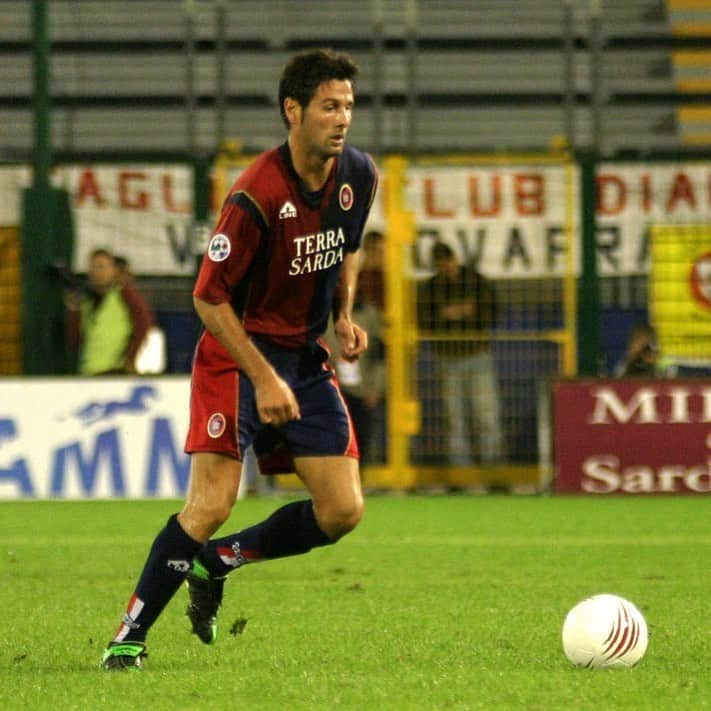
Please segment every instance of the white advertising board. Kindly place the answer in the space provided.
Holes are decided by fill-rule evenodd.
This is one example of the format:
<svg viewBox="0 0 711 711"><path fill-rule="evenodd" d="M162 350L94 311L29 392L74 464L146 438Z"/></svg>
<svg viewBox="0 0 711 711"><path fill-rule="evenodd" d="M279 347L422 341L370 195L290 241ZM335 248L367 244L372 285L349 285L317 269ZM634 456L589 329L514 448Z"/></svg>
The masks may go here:
<svg viewBox="0 0 711 711"><path fill-rule="evenodd" d="M188 376L153 378L48 378L0 379L0 499L37 498L83 499L162 497L182 497L187 489L190 459L183 451L189 416L190 382Z"/></svg>

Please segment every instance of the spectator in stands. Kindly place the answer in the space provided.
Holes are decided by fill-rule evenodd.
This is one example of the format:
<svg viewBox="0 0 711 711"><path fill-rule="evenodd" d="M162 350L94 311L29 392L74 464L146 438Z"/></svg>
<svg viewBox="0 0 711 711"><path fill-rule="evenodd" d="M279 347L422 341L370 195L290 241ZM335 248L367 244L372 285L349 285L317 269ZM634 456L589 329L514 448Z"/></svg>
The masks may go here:
<svg viewBox="0 0 711 711"><path fill-rule="evenodd" d="M659 361L660 357L656 331L649 323L638 323L633 327L628 340L624 359L615 367L615 374L619 377L655 377L662 374Z"/></svg>
<svg viewBox="0 0 711 711"><path fill-rule="evenodd" d="M154 324L150 326L140 345L134 360L134 371L140 374L156 374L163 373L167 367L166 340L165 331L159 326ZM114 255L114 259L118 272L117 282L122 288L127 286L134 291L138 291L129 260L125 256Z"/></svg>
<svg viewBox="0 0 711 711"><path fill-rule="evenodd" d="M127 258L121 255L114 255L114 260L116 265L118 277L117 280L122 285L129 283L133 285L134 281L133 275L130 264Z"/></svg>
<svg viewBox="0 0 711 711"><path fill-rule="evenodd" d="M418 326L433 337L432 349L440 394L443 399L447 423L447 460L451 466L470 466L474 461L475 451L481 464L489 465L501 462L503 458L503 439L500 420L499 388L492 357L490 353L489 333L495 322L497 311L494 292L489 281L472 267L460 265L455 254L448 244L437 242L431 253L436 274L420 285L418 296Z"/></svg>
<svg viewBox="0 0 711 711"><path fill-rule="evenodd" d="M358 282L359 301L364 304L371 305L381 312L384 308L384 236L382 232L377 230L370 230L364 234L362 246L363 256L362 263L359 271Z"/></svg>
<svg viewBox="0 0 711 711"><path fill-rule="evenodd" d="M135 358L150 328L155 325L155 318L148 304L131 283L121 283L119 271L113 255L105 249L96 249L91 253L88 268L88 288L83 292L70 292L65 300L69 311L70 342L79 349L78 372L83 375L135 373Z"/></svg>

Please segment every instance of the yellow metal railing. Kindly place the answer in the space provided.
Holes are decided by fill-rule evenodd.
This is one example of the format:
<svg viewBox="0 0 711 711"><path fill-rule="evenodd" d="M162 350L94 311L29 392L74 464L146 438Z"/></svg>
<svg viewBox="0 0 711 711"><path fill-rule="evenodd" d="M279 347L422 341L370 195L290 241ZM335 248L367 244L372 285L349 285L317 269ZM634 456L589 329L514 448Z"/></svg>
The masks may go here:
<svg viewBox="0 0 711 711"><path fill-rule="evenodd" d="M406 199L406 189L411 165L478 170L484 167L560 167L565 185L556 198L566 203L557 207L566 248L565 268L556 277L561 285L556 292L557 307L562 313L562 325L531 330L498 330L491 339L497 342L553 343L558 347L557 375L573 376L577 370L576 323L577 302L576 203L576 167L568 154L558 152L546 155L524 154L514 156L488 155L419 157L414 165L402 156L388 156L380 163L381 177L380 199L385 236L385 304L383 340L385 344L388 382L386 400L386 461L381 465L368 465L363 479L368 487L406 490L439 485L460 486L495 484L536 486L540 476L538 464L510 464L494 467L474 466L470 467L426 466L413 460L412 446L423 424L418 384L418 356L421 340L433 341L439 338L437 334L418 332L416 313L416 285L412 261L416 243L416 216ZM249 157L228 149L221 153L213 166L214 204L220 204L237 172L248 163ZM301 488L301 482L292 475L279 477L279 485L285 489ZM474 341L482 334L471 334Z"/></svg>
<svg viewBox="0 0 711 711"><path fill-rule="evenodd" d="M401 156L391 156L384 161L384 199L387 234L385 242L385 259L388 267L385 271L385 325L384 336L388 371L386 467L368 468L368 485L408 488L416 485L416 473L410 462L410 436L419 432L420 420L419 403L413 391L413 375L418 336L413 328L415 302L412 281L406 277L406 261L409 249L415 238L414 217L404 204L404 192L407 162Z"/></svg>
<svg viewBox="0 0 711 711"><path fill-rule="evenodd" d="M366 484L401 489L436 486L464 487L474 485L537 485L541 476L538 463L489 467L474 465L470 467L428 466L412 462L413 435L419 434L423 422L417 387L418 350L422 339L431 342L453 337L417 331L415 284L412 266L409 262L416 240L415 215L404 200L410 162L399 156L392 156L383 161L383 200L386 229L386 340L388 369L387 418L388 425L387 460L383 467L367 468ZM416 166L464 168L523 166L560 166L565 184L560 194L564 205L559 205L566 251L566 259L563 273L559 275L563 327L532 330L499 330L491 338L497 342L551 343L558 346L559 358L555 375L573 376L577 368L576 314L577 310L576 189L576 168L568 154L557 152L550 155L493 156L489 155L417 157ZM482 334L471 333L471 340L480 339ZM462 332L456 338L467 337Z"/></svg>
<svg viewBox="0 0 711 711"><path fill-rule="evenodd" d="M17 227L0 227L0 374L8 375L20 373L22 368L21 329L21 291L20 241Z"/></svg>

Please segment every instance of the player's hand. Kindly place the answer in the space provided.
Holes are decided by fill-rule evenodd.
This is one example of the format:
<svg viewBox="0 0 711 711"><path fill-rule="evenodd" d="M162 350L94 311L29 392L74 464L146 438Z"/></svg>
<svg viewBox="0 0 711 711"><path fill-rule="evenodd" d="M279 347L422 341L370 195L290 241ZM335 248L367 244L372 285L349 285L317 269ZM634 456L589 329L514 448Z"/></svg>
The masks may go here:
<svg viewBox="0 0 711 711"><path fill-rule="evenodd" d="M277 375L273 375L260 382L255 384L255 395L257 409L260 421L265 424L269 424L277 427L283 425L292 420L300 419L300 411L295 395L287 383Z"/></svg>
<svg viewBox="0 0 711 711"><path fill-rule="evenodd" d="M368 345L368 339L367 332L359 326L348 319L343 318L338 320L334 326L334 330L335 334L338 339L341 351L340 355L345 360L351 362L357 359L359 355L367 349Z"/></svg>

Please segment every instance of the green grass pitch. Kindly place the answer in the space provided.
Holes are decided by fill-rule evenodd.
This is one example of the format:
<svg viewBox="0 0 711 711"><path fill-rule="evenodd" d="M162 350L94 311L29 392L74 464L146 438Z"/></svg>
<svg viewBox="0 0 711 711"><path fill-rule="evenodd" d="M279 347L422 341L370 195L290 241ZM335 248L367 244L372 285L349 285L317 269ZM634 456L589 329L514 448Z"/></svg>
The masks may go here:
<svg viewBox="0 0 711 711"><path fill-rule="evenodd" d="M117 626L152 538L179 502L10 502L0 503L0 605L4 625L0 641L0 709L135 709L139 710L272 709L595 709L711 709L711 501L707 498L589 498L480 496L370 497L362 526L337 545L296 558L251 565L235 573L227 585L217 644L206 648L191 634L184 613L187 592L181 588L151 633L144 672L109 674L98 669L101 652ZM630 670L582 670L571 667L561 651L560 630L567 610L585 596L609 591L632 599L646 616L650 632L649 650L639 666ZM277 498L238 502L227 531L258 521L282 502ZM242 618L248 622L240 634L229 631Z"/></svg>

